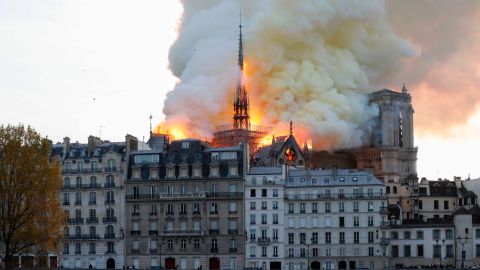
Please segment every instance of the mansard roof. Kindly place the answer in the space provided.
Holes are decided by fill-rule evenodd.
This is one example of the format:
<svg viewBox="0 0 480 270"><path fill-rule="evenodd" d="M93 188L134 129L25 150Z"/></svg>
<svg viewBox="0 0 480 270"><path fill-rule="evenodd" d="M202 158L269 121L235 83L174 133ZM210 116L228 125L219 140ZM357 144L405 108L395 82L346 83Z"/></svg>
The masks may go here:
<svg viewBox="0 0 480 270"><path fill-rule="evenodd" d="M429 181L430 196L435 197L457 197L457 189L454 181Z"/></svg>
<svg viewBox="0 0 480 270"><path fill-rule="evenodd" d="M117 153L123 155L126 153L126 147L125 142L116 142L104 141L92 148L92 152L89 157L88 152L88 144L78 143L71 143L69 147L68 154L67 152L64 159L89 159L93 157L100 157L108 152L112 152ZM59 143L52 145L51 156L63 156L64 148L64 144Z"/></svg>
<svg viewBox="0 0 480 270"><path fill-rule="evenodd" d="M335 186L356 186L377 185L383 187L383 183L370 173L363 171L352 169L354 170L342 169L335 169L321 170L317 169L313 170L309 169L290 169L287 178L286 186Z"/></svg>

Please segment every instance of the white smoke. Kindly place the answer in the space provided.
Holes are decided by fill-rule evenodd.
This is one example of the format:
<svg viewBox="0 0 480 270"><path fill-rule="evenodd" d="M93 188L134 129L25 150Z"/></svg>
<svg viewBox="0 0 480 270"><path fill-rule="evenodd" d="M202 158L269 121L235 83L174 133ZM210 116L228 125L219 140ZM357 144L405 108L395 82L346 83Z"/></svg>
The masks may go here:
<svg viewBox="0 0 480 270"><path fill-rule="evenodd" d="M233 93L238 71L237 62L239 10L242 10L245 56L248 62L249 77L248 88L253 111L263 116L262 125L281 125L291 120L306 129L316 145L324 148L357 146L361 144L368 126L367 122L378 113L375 107L368 106L368 94L384 83L399 66L402 57L415 54L412 47L393 32L386 20L384 1L348 0L326 1L314 0L309 1L273 0L252 1L214 0L183 0L184 13L179 30L179 37L170 49L170 67L179 80L174 89L168 93L164 108L167 127L180 124L188 128L187 133L205 137L211 136L214 126L231 119Z"/></svg>

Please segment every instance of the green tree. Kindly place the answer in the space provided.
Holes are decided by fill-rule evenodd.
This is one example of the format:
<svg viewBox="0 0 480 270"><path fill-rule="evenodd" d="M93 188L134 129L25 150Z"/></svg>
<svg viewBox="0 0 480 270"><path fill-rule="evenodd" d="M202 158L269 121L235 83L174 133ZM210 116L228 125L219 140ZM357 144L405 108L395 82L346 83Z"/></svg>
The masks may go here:
<svg viewBox="0 0 480 270"><path fill-rule="evenodd" d="M51 142L47 139L42 137L31 127L5 125L0 125L0 257L6 268L10 269L16 266L14 256L29 253L43 253L57 248L62 235L60 229L64 220L63 213L61 209L58 196L61 186L61 174L59 160L50 160Z"/></svg>

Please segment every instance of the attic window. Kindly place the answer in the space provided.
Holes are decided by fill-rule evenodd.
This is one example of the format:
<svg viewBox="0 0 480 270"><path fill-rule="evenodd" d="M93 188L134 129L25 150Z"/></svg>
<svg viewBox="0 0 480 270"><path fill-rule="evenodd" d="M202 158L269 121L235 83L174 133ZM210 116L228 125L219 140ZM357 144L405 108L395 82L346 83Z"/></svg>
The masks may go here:
<svg viewBox="0 0 480 270"><path fill-rule="evenodd" d="M358 177L354 177L353 176L352 181L358 181Z"/></svg>
<svg viewBox="0 0 480 270"><path fill-rule="evenodd" d="M189 142L182 142L182 148L184 149L188 149L189 147Z"/></svg>
<svg viewBox="0 0 480 270"><path fill-rule="evenodd" d="M339 181L342 182L344 182L345 178L343 177L339 177Z"/></svg>

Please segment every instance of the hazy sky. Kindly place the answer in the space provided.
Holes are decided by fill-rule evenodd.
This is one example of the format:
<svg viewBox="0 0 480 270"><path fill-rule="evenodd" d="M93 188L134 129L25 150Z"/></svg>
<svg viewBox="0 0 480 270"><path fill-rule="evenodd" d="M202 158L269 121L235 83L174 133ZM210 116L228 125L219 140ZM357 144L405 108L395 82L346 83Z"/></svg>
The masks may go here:
<svg viewBox="0 0 480 270"><path fill-rule="evenodd" d="M2 0L0 6L0 124L28 123L55 142L68 135L73 141L85 141L90 133L111 140L122 140L127 133L141 138L148 135L150 113L155 124L163 119L162 110L166 92L172 89L176 80L168 69L168 50L176 35L176 24L181 15L181 5L176 1L78 0L74 1ZM480 39L474 28L479 26L479 2L474 0L444 1L387 1L388 10L394 30L413 44L418 52L417 57L405 60L404 67L387 87L399 90L405 81L414 99L415 113L416 144L419 148L418 170L419 176L452 178L452 175L480 177L480 92L477 88L480 77Z"/></svg>

